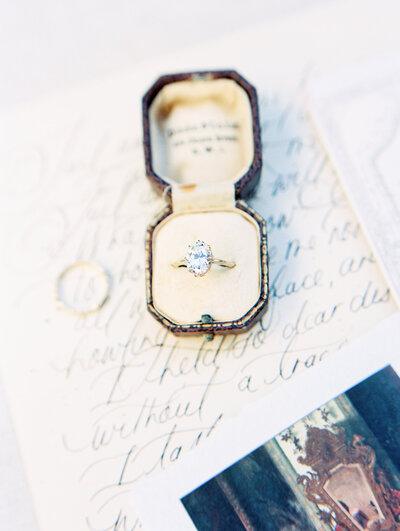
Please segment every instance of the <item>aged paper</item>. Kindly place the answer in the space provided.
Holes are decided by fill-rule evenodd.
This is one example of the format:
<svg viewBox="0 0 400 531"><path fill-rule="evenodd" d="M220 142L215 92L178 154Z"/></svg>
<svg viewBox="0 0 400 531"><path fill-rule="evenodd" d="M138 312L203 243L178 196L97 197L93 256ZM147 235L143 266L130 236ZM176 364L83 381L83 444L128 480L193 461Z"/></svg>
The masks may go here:
<svg viewBox="0 0 400 531"><path fill-rule="evenodd" d="M375 254L385 272L393 294L400 302L400 188L398 174L400 159L400 48L396 54L380 55L372 60L362 62L354 66L350 72L348 68L314 79L309 86L311 108L323 140L331 155L342 179L343 184L369 238Z"/></svg>
<svg viewBox="0 0 400 531"><path fill-rule="evenodd" d="M141 480L167 468L214 433L227 416L305 370L309 370L395 310L386 285L327 158L305 114L302 85L309 72L320 65L346 61L378 46L389 46L400 40L397 21L373 3L361 2L350 3L309 13L199 49L84 87L2 117L0 138L2 293L8 302L2 316L2 374L41 530L46 531L131 531L140 527L140 520L128 492ZM267 220L269 231L271 292L269 309L262 321L245 334L215 338L213 342L169 336L147 313L145 306L144 270L144 235L147 222L163 207L163 199L154 195L144 175L141 145L140 97L160 72L232 66L249 78L259 89L264 149L264 168L261 186L251 203ZM79 319L57 308L53 291L58 273L76 260L95 260L111 277L111 297L101 312ZM75 300L90 301L98 296L95 280L85 278L76 284ZM371 36L370 24L381 22ZM287 396L288 408L297 396Z"/></svg>

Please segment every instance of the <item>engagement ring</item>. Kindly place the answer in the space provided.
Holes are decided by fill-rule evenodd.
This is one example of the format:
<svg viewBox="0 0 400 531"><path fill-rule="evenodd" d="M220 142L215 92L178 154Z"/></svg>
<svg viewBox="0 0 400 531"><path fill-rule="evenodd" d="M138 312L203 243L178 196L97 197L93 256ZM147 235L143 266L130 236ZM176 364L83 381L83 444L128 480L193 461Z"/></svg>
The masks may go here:
<svg viewBox="0 0 400 531"><path fill-rule="evenodd" d="M229 262L221 259L217 259L213 257L212 251L210 246L201 240L197 240L194 245L189 245L189 250L185 258L172 264L173 268L186 268L196 276L204 276L210 269L212 264L215 264L221 267L232 269L237 265L233 262Z"/></svg>

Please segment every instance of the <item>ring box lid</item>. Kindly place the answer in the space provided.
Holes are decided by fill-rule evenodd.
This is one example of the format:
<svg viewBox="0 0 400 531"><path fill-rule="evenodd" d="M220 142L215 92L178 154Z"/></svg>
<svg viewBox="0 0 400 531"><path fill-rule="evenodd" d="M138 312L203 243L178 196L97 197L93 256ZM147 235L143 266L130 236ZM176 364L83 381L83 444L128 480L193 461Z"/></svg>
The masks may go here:
<svg viewBox="0 0 400 531"><path fill-rule="evenodd" d="M228 185L233 185L234 199L244 198L250 195L259 181L262 165L262 150L257 95L255 88L234 70L223 70L219 71L182 73L160 76L143 97L143 134L146 175L155 186L171 200L171 189L175 187L182 188L192 186L213 186L213 196L226 192ZM203 115L202 131L191 131L190 117L186 119L178 115L181 110L186 111L186 115L193 111L193 123L200 124ZM221 155L222 148L226 152ZM171 113L175 113L172 120ZM211 142L207 142L208 136Z"/></svg>

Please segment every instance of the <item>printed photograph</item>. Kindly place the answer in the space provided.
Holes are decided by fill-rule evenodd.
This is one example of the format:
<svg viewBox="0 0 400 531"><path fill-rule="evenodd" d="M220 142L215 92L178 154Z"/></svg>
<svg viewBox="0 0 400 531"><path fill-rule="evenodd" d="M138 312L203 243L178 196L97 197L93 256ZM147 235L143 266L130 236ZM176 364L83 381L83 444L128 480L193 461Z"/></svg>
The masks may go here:
<svg viewBox="0 0 400 531"><path fill-rule="evenodd" d="M388 366L314 411L180 500L198 530L268 530L300 531L323 530L346 531L388 531L400 529L400 379L394 370Z"/></svg>

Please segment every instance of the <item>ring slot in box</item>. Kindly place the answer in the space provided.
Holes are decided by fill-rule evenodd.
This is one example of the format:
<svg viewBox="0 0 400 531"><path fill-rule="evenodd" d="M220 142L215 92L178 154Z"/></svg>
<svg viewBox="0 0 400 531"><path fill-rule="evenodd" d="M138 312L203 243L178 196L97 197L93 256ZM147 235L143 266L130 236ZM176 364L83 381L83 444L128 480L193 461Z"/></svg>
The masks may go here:
<svg viewBox="0 0 400 531"><path fill-rule="evenodd" d="M242 200L253 191L259 180L262 164L260 131L256 90L235 71L219 71L168 75L160 77L143 97L144 152L147 176L158 189L164 193L168 201L167 207L148 228L146 242L147 305L154 317L174 333L216 333L241 331L250 327L266 308L268 297L267 239L265 221ZM186 267L174 267L177 261L182 263L189 245L198 240L206 242L211 248L215 262L204 276L196 277Z"/></svg>

